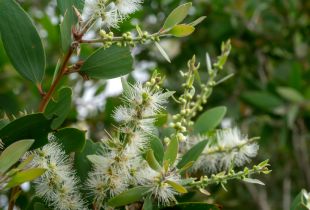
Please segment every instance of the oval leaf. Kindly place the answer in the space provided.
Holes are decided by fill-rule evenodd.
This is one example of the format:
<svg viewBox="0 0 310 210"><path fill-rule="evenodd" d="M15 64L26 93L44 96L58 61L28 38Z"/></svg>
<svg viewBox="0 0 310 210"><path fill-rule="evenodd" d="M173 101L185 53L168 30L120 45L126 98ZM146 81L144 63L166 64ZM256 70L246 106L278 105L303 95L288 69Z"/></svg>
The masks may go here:
<svg viewBox="0 0 310 210"><path fill-rule="evenodd" d="M288 87L279 87L278 86L277 91L279 94L280 95L285 99L294 103L301 103L305 100L303 96L303 95L296 90L292 88Z"/></svg>
<svg viewBox="0 0 310 210"><path fill-rule="evenodd" d="M13 176L6 186L5 187L6 189L14 187L19 185L25 182L31 181L42 175L46 170L47 169L39 168L31 168L20 172Z"/></svg>
<svg viewBox="0 0 310 210"><path fill-rule="evenodd" d="M167 18L162 28L162 31L164 31L171 28L180 23L185 19L188 14L189 11L192 5L192 3L190 2L179 6L172 11Z"/></svg>
<svg viewBox="0 0 310 210"><path fill-rule="evenodd" d="M186 188L185 188L181 185L175 182L168 180L165 182L168 184L178 192L183 194L186 193L187 193L187 192Z"/></svg>
<svg viewBox="0 0 310 210"><path fill-rule="evenodd" d="M22 140L12 144L8 147L1 153L0 160L0 173L4 173L5 172L19 160L26 152L31 146L34 142L34 140Z"/></svg>
<svg viewBox="0 0 310 210"><path fill-rule="evenodd" d="M5 49L7 54L16 70L24 77L28 79L37 84L41 83L44 75L45 67L45 54L41 40L35 27L30 18L27 14L15 1L11 0L0 0L0 30L3 43Z"/></svg>
<svg viewBox="0 0 310 210"><path fill-rule="evenodd" d="M150 187L143 186L139 186L128 190L116 196L108 201L108 205L112 207L117 207L122 206L135 202L139 200L147 193L150 188Z"/></svg>
<svg viewBox="0 0 310 210"><path fill-rule="evenodd" d="M118 77L125 75L129 73L133 70L132 66L133 64L133 60L130 51L128 47L124 48L116 46L113 46L107 49L101 48L88 57L82 67L80 71L83 74L87 75L88 77L102 79L110 79Z"/></svg>
<svg viewBox="0 0 310 210"><path fill-rule="evenodd" d="M169 32L169 34L170 34L176 37L183 37L187 36L191 34L195 31L195 28L192 26L184 24L180 24L182 25L177 25L172 28Z"/></svg>
<svg viewBox="0 0 310 210"><path fill-rule="evenodd" d="M165 152L164 156L164 160L169 162L170 165L173 165L177 157L179 145L179 143L177 139L178 138L173 138L169 144Z"/></svg>
<svg viewBox="0 0 310 210"><path fill-rule="evenodd" d="M180 161L177 166L179 169L184 167L184 166L190 162L195 161L197 160L205 148L208 142L209 141L206 140L202 141L193 146L190 150L185 153Z"/></svg>
<svg viewBox="0 0 310 210"><path fill-rule="evenodd" d="M54 133L54 135L59 143L62 145L66 153L68 154L72 152L78 152L82 150L84 146L86 141L85 138L85 132L75 128L63 128Z"/></svg>
<svg viewBox="0 0 310 210"><path fill-rule="evenodd" d="M226 113L226 107L222 106L218 107L216 107L206 111L198 118L194 125L194 131L201 134L206 133L212 130L218 126L221 122Z"/></svg>
<svg viewBox="0 0 310 210"><path fill-rule="evenodd" d="M32 149L45 145L48 141L47 136L48 138L48 133L52 130L50 129L51 121L51 120L46 119L42 113L38 113L36 114L32 114L24 116L13 121L8 124L0 130L0 140L1 138L6 146L7 146L16 141L22 139L34 139L35 143L32 145Z"/></svg>
<svg viewBox="0 0 310 210"><path fill-rule="evenodd" d="M164 152L164 147L161 141L158 137L152 135L150 139L150 148L153 150L155 158L156 158L157 161L161 166L163 162Z"/></svg>
<svg viewBox="0 0 310 210"><path fill-rule="evenodd" d="M272 112L277 108L283 105L283 103L281 99L271 93L263 91L248 91L244 93L241 96L242 99L249 104L254 106L263 110Z"/></svg>

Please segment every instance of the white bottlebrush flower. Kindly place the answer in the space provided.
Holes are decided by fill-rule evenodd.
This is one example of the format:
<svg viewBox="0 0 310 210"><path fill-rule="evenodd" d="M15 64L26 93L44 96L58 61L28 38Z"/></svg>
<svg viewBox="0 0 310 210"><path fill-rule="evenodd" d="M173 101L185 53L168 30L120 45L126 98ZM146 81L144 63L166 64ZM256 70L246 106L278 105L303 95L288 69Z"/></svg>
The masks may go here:
<svg viewBox="0 0 310 210"><path fill-rule="evenodd" d="M33 152L34 156L32 163L34 167L46 168L46 172L40 177L35 181L36 194L44 199L48 204L56 209L63 210L80 210L84 209L84 202L81 197L78 191L77 186L77 180L74 173L71 165L63 150L62 151L61 146L54 142L45 145L42 149L39 149Z"/></svg>
<svg viewBox="0 0 310 210"><path fill-rule="evenodd" d="M238 128L227 128L229 129L217 130L214 141L211 139L200 156L191 169L193 171L201 170L206 173L215 173L221 170L226 170L233 164L237 166L241 166L250 161L250 159L256 156L258 151L259 147L257 143L248 139L247 135L242 135ZM186 146L182 146L187 149L183 153L185 152L198 142L202 140L201 137L192 137L189 141L190 143L185 142Z"/></svg>
<svg viewBox="0 0 310 210"><path fill-rule="evenodd" d="M140 0L116 0L115 3L117 9L122 16L126 16L137 11L141 8L141 3L144 1Z"/></svg>

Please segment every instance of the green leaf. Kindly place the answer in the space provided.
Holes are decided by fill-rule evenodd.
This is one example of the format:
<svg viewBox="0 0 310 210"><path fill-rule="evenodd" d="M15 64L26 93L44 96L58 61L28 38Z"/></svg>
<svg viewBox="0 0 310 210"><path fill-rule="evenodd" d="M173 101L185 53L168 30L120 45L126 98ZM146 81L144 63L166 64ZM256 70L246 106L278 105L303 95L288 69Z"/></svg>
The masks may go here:
<svg viewBox="0 0 310 210"><path fill-rule="evenodd" d="M173 165L177 157L178 150L179 146L179 142L178 142L177 138L173 138L170 142L164 154L164 160L168 161L170 165Z"/></svg>
<svg viewBox="0 0 310 210"><path fill-rule="evenodd" d="M248 178L244 178L243 181L248 183L255 184L264 185L262 186L266 185L261 181L257 179Z"/></svg>
<svg viewBox="0 0 310 210"><path fill-rule="evenodd" d="M180 161L177 165L177 168L182 168L187 164L190 162L195 161L196 161L204 150L206 145L207 145L208 141L207 140L203 140L205 141L202 141L193 146L190 150L185 153Z"/></svg>
<svg viewBox="0 0 310 210"><path fill-rule="evenodd" d="M153 210L153 205L151 197L147 197L149 198L144 199L144 201L142 209L145 210Z"/></svg>
<svg viewBox="0 0 310 210"><path fill-rule="evenodd" d="M162 208L161 210L219 210L223 208L219 208L217 205L205 203L193 202L190 202L186 203L180 203L176 205Z"/></svg>
<svg viewBox="0 0 310 210"><path fill-rule="evenodd" d="M160 172L161 171L161 167L159 163L157 161L154 155L154 154L153 150L148 150L146 154L146 160L151 168L156 171Z"/></svg>
<svg viewBox="0 0 310 210"><path fill-rule="evenodd" d="M171 63L171 61L169 57L165 51L158 42L155 42L155 44L162 56L170 63Z"/></svg>
<svg viewBox="0 0 310 210"><path fill-rule="evenodd" d="M184 4L179 6L172 11L169 15L165 21L165 22L161 30L162 31L164 31L171 28L180 23L185 19L188 14L189 11L192 5L192 3L186 3Z"/></svg>
<svg viewBox="0 0 310 210"><path fill-rule="evenodd" d="M3 174L5 172L19 160L26 152L31 146L34 142L34 140L21 140L19 141L14 143L9 146L1 153L0 160L0 173L2 173Z"/></svg>
<svg viewBox="0 0 310 210"><path fill-rule="evenodd" d="M150 147L153 151L154 153L154 155L159 164L162 165L164 156L164 147L160 139L156 136L152 135L150 139Z"/></svg>
<svg viewBox="0 0 310 210"><path fill-rule="evenodd" d="M81 181L82 182L86 181L88 174L88 173L91 169L92 165L90 161L88 160L87 156L89 155L93 155L97 153L100 147L101 146L97 143L95 143L91 140L86 140L85 146L84 147L82 151L78 152L75 153L74 160L74 166L75 170Z"/></svg>
<svg viewBox="0 0 310 210"><path fill-rule="evenodd" d="M185 189L182 185L181 185L177 183L170 180L167 180L166 183L168 184L178 192L183 194L186 193L187 193L186 187Z"/></svg>
<svg viewBox="0 0 310 210"><path fill-rule="evenodd" d="M31 181L42 175L46 170L47 169L39 168L31 168L26 170L25 170L18 173L14 175L5 187L7 189L17 186L25 182Z"/></svg>
<svg viewBox="0 0 310 210"><path fill-rule="evenodd" d="M32 149L34 149L44 145L48 142L48 133L52 130L50 129L51 121L51 120L46 119L42 113L38 113L36 114L32 114L24 116L13 121L8 124L0 130L0 140L1 138L6 146L7 146L18 140L23 139L34 139L35 141L31 148Z"/></svg>
<svg viewBox="0 0 310 210"><path fill-rule="evenodd" d="M60 11L60 12L64 17L62 22L60 25L60 32L61 36L62 48L63 52L67 52L73 40L72 37L72 27L76 24L78 20L73 8L73 6L79 10L79 12L82 12L84 6L85 0L57 0L57 5Z"/></svg>
<svg viewBox="0 0 310 210"><path fill-rule="evenodd" d="M71 88L67 87L62 87L58 92L58 99L57 101L51 100L48 104L46 108L44 113L47 118L51 118L54 117L53 122L52 120L51 128L54 130L58 128L65 120L69 113L71 108L72 92Z"/></svg>
<svg viewBox="0 0 310 210"><path fill-rule="evenodd" d="M242 99L249 104L266 111L272 112L277 108L283 105L283 103L281 99L280 99L276 96L268 92L262 91L245 91L241 96Z"/></svg>
<svg viewBox="0 0 310 210"><path fill-rule="evenodd" d="M201 115L199 117L195 123L194 126L194 132L202 134L204 134L216 128L221 122L225 115L227 110L226 107L222 106L218 106L220 107L211 108L213 109L208 110Z"/></svg>
<svg viewBox="0 0 310 210"><path fill-rule="evenodd" d="M201 16L203 17L200 17L194 21L190 23L189 24L189 25L194 27L199 24L204 20L206 19L206 16Z"/></svg>
<svg viewBox="0 0 310 210"><path fill-rule="evenodd" d="M150 188L151 187L143 186L140 186L133 188L126 191L116 196L108 201L108 205L112 207L118 207L130 204L139 200L147 193Z"/></svg>
<svg viewBox="0 0 310 210"><path fill-rule="evenodd" d="M110 79L118 77L125 75L129 73L133 70L133 59L130 52L129 47L123 47L113 46L107 49L101 48L99 49L87 58L80 71L83 74L87 75L88 77L102 79Z"/></svg>
<svg viewBox="0 0 310 210"><path fill-rule="evenodd" d="M183 37L187 36L191 34L195 31L195 28L193 26L184 24L179 24L181 25L177 25L172 28L169 32L169 34L170 34L176 37Z"/></svg>
<svg viewBox="0 0 310 210"><path fill-rule="evenodd" d="M10 123L11 122L7 119L0 119L0 129L1 129L6 126L6 125Z"/></svg>
<svg viewBox="0 0 310 210"><path fill-rule="evenodd" d="M12 0L0 0L0 29L2 41L7 54L16 70L24 77L39 85L43 79L45 68L45 53L43 47L42 42L36 29L30 18L25 11L21 8L19 4Z"/></svg>
<svg viewBox="0 0 310 210"><path fill-rule="evenodd" d="M72 21L70 16L70 12L66 11L64 15L64 17L60 25L60 30L61 40L62 48L63 52L67 52L72 42L72 31L71 33Z"/></svg>
<svg viewBox="0 0 310 210"><path fill-rule="evenodd" d="M306 190L302 189L300 193L296 196L293 202L292 202L290 210L306 210L310 209L309 194Z"/></svg>
<svg viewBox="0 0 310 210"><path fill-rule="evenodd" d="M303 96L296 90L292 88L288 87L279 87L275 90L277 90L278 94L284 98L285 99L291 102L296 103L301 103L305 100Z"/></svg>
<svg viewBox="0 0 310 210"><path fill-rule="evenodd" d="M64 128L59 130L58 130L54 133L53 133L59 143L62 144L65 151L68 154L72 152L77 152L82 151L86 142L85 137L85 132L75 128Z"/></svg>

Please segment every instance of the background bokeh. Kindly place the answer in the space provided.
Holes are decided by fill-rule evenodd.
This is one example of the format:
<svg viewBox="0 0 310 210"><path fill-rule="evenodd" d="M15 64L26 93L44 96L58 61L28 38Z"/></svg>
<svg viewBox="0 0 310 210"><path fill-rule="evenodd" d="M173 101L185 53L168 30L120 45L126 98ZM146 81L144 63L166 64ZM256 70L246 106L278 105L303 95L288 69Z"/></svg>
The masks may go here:
<svg viewBox="0 0 310 210"><path fill-rule="evenodd" d="M165 86L169 89L180 89L181 79L178 70L186 70L186 62L194 53L201 62L202 80L206 80L205 54L207 51L214 60L219 53L221 42L231 38L232 51L223 74L235 73L234 77L216 87L205 109L223 104L229 108L225 124L236 125L251 136L261 136L259 156L254 160L255 164L265 159L270 159L272 174L260 177L267 186L248 185L237 181L227 184L228 193L220 187L209 188L212 195L203 199L223 205L225 209L260 209L264 210L279 209L288 210L292 201L302 188L310 190L310 162L309 158L310 144L310 27L310 0L193 0L193 7L187 20L189 22L201 16L207 16L206 20L198 26L196 31L190 37L179 39L173 38L163 39L161 43L171 58L172 64L166 62L152 44L136 47L133 51L136 58L136 69L130 77L133 80L145 81L150 73L155 68L167 75L167 80ZM101 139L104 129L111 129L113 121L109 115L120 102L115 96L121 91L119 80L106 81L84 81L75 74L63 81L74 87L75 99L70 116L66 123L89 129L88 135L94 139ZM33 85L20 77L11 66L0 42L0 114L19 115L19 111L36 112L40 97ZM46 47L48 65L47 73L51 78L60 53L59 31L58 26L59 21L54 1L40 0L25 0L20 2L22 6L34 19ZM144 0L143 9L122 25L115 33L119 34L123 31L134 29L137 22L143 30L154 32L160 28L165 17L174 7L187 1L173 0ZM94 48L87 46L82 46L82 57L88 55ZM49 87L48 78L44 84Z"/></svg>

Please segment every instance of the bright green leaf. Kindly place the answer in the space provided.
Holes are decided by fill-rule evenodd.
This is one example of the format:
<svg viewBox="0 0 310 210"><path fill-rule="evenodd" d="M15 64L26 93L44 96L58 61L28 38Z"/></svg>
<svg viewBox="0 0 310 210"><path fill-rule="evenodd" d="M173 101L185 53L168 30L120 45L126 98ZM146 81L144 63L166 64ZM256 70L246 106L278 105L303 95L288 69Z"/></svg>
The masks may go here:
<svg viewBox="0 0 310 210"><path fill-rule="evenodd" d="M248 178L244 178L243 181L248 183L255 184L264 185L262 186L266 185L261 181L257 179Z"/></svg>
<svg viewBox="0 0 310 210"><path fill-rule="evenodd" d="M139 186L134 188L133 188L126 191L116 196L108 201L108 205L112 207L118 207L122 206L135 202L139 200L147 193L150 188L151 187L143 186Z"/></svg>
<svg viewBox="0 0 310 210"><path fill-rule="evenodd" d="M166 19L161 31L164 31L171 28L180 23L185 19L188 14L189 11L192 5L193 4L189 2L179 6L172 11Z"/></svg>
<svg viewBox="0 0 310 210"><path fill-rule="evenodd" d="M107 49L101 48L88 57L79 72L91 78L106 79L110 79L118 77L125 75L129 73L133 70L133 59L131 55L130 51L128 47L123 47L113 46Z"/></svg>
<svg viewBox="0 0 310 210"><path fill-rule="evenodd" d="M43 47L42 42L36 29L30 18L24 10L13 0L0 0L0 29L2 41L7 54L16 70L24 77L28 79L37 84L40 84L43 78L45 69L45 53Z"/></svg>
<svg viewBox="0 0 310 210"><path fill-rule="evenodd" d="M176 37L183 37L187 36L191 34L195 31L195 28L192 26L184 24L179 24L181 25L177 25L172 28L169 32L169 34L170 34Z"/></svg>
<svg viewBox="0 0 310 210"><path fill-rule="evenodd" d="M190 25L194 27L199 24L204 20L206 19L206 16L201 16L203 17L200 17L194 21L188 24L189 25Z"/></svg>
<svg viewBox="0 0 310 210"><path fill-rule="evenodd" d="M5 172L19 160L26 152L31 146L34 142L34 140L21 140L14 143L9 146L1 153L0 160L0 173L4 173Z"/></svg>
<svg viewBox="0 0 310 210"><path fill-rule="evenodd" d="M183 194L186 193L187 193L187 192L186 188L179 184L170 180L166 180L167 185L168 184L178 192Z"/></svg>
<svg viewBox="0 0 310 210"><path fill-rule="evenodd" d="M196 161L204 150L206 145L207 145L208 141L207 140L203 140L205 141L202 141L193 146L190 150L185 153L180 161L177 166L179 169L184 167L184 166L190 162L195 161Z"/></svg>
<svg viewBox="0 0 310 210"><path fill-rule="evenodd" d="M153 150L154 154L155 157L159 164L162 165L163 161L164 153L164 147L160 139L156 136L152 135L150 138L150 148Z"/></svg>
<svg viewBox="0 0 310 210"><path fill-rule="evenodd" d="M148 150L146 154L146 160L151 168L156 171L160 172L161 171L161 167L159 163L157 161L154 155L154 154L153 150Z"/></svg>
<svg viewBox="0 0 310 210"><path fill-rule="evenodd" d="M86 142L85 137L85 132L75 128L62 128L64 129L57 130L57 131L53 133L57 140L63 147L66 153L68 154L72 152L78 152L82 150Z"/></svg>
<svg viewBox="0 0 310 210"><path fill-rule="evenodd" d="M195 123L194 126L194 131L197 133L204 134L216 128L221 122L225 115L227 110L226 107L222 106L218 106L220 107L211 108L213 109L208 110L201 115L199 117Z"/></svg>
<svg viewBox="0 0 310 210"><path fill-rule="evenodd" d="M4 187L7 189L17 186L25 182L31 181L42 175L46 170L47 169L37 168L32 168L25 170L15 174L10 180L6 186Z"/></svg>

